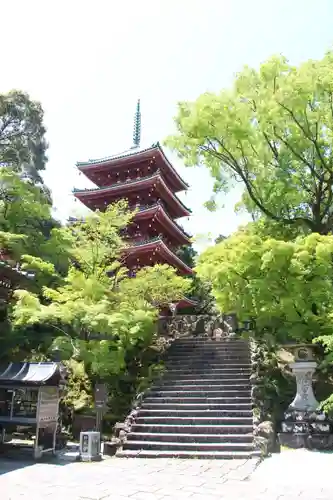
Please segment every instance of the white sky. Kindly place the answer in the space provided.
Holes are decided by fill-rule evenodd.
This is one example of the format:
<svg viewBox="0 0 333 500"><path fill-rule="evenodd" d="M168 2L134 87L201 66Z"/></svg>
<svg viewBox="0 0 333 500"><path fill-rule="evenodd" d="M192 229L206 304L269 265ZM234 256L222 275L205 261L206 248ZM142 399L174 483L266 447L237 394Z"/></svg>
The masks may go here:
<svg viewBox="0 0 333 500"><path fill-rule="evenodd" d="M333 0L327 0L183 0L105 0L83 1L73 0L50 2L35 0L1 0L1 39L2 37L0 93L16 88L26 91L43 104L50 146L49 159L45 180L52 190L57 217L65 220L69 214L79 210L79 202L74 203L71 191L73 187L84 187L88 185L75 169L75 161L107 156L131 147L134 114L137 98L141 97L142 115L142 145L149 145L172 133L177 101L194 99L205 90L217 90L230 84L234 75L244 64L257 65L274 53L284 53L295 63L310 58L321 57L333 42ZM189 221L182 221L185 228L193 234L228 234L246 219L235 215L233 207L240 193L235 191L223 201L225 208L212 215L201 206L210 196L211 181L204 169L186 169L175 159L175 165L192 187L183 200L194 212ZM201 246L208 242L201 239Z"/></svg>

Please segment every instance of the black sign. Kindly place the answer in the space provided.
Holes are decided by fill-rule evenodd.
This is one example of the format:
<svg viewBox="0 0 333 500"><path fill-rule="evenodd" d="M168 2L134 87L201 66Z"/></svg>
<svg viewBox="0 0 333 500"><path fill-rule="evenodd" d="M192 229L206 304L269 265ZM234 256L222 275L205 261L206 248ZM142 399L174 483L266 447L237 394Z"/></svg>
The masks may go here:
<svg viewBox="0 0 333 500"><path fill-rule="evenodd" d="M229 314L224 316L224 321L226 325L232 332L236 332L238 329L238 322L237 315L235 314Z"/></svg>

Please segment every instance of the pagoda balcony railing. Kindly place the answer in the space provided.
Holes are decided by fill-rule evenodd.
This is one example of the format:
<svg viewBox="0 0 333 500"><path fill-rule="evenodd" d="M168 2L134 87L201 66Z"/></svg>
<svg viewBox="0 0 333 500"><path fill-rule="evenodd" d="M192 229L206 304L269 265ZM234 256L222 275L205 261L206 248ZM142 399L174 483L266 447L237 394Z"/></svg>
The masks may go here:
<svg viewBox="0 0 333 500"><path fill-rule="evenodd" d="M184 230L184 228L170 216L164 203L160 199L152 205L144 204L140 204L130 205L128 209L137 210L141 212L161 206L167 215L182 233L188 238L192 238L192 236ZM84 218L77 218L70 216L67 221L69 225L73 224L82 223L86 222ZM120 231L120 233L123 237L127 237L127 229L125 229Z"/></svg>
<svg viewBox="0 0 333 500"><path fill-rule="evenodd" d="M142 245L160 241L162 240L162 238L158 236L150 238L131 239L127 241L128 247L140 246Z"/></svg>
<svg viewBox="0 0 333 500"><path fill-rule="evenodd" d="M160 174L160 170L157 170L155 173L145 176L138 178L133 178L118 182L118 183L108 186L89 188L75 188L74 187L73 192L91 192L95 191L112 190L116 190L119 186L123 184L124 185L140 181L147 180L148 180Z"/></svg>
<svg viewBox="0 0 333 500"><path fill-rule="evenodd" d="M161 235L154 237L150 238L136 237L138 238L133 237L128 239L127 242L128 247L135 247L143 245L161 241L171 250L174 251L174 246L170 244L170 242L162 235Z"/></svg>
<svg viewBox="0 0 333 500"><path fill-rule="evenodd" d="M115 160L124 158L132 156L136 151L138 149L139 149L139 153L143 153L149 151L153 148L154 148L158 147L158 143L156 143L151 146L144 149L136 148L138 147L133 147L129 150L124 152L117 155L113 155L95 159L89 159L88 162L77 162L77 165L84 165L100 163L107 162L111 160Z"/></svg>
<svg viewBox="0 0 333 500"><path fill-rule="evenodd" d="M181 224L180 224L173 219L170 215L165 204L162 200L158 200L157 202L152 205L146 204L140 204L132 205L132 207L129 207L137 210L140 212L161 206L167 215L180 230L186 236L189 238L193 237L190 234L185 231Z"/></svg>
<svg viewBox="0 0 333 500"><path fill-rule="evenodd" d="M117 190L120 186L151 179L159 175L164 179L160 169L157 170L152 174L138 178L132 179L128 179L124 181L120 181L120 182L109 186L89 188L73 188L73 193L91 192L98 191L112 190ZM191 212L181 200L175 195L174 195L178 201L187 211Z"/></svg>

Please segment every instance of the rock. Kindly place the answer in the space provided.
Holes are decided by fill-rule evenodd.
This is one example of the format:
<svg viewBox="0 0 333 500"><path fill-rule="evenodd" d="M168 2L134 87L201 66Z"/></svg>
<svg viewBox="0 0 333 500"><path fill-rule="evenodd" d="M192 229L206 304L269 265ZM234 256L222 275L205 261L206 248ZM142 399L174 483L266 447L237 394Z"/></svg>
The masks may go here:
<svg viewBox="0 0 333 500"><path fill-rule="evenodd" d="M123 441L126 439L127 433L125 430L121 430L119 433L119 438L122 442Z"/></svg>
<svg viewBox="0 0 333 500"><path fill-rule="evenodd" d="M258 415L254 415L253 418L253 422L254 426L258 426L260 423L260 417Z"/></svg>
<svg viewBox="0 0 333 500"><path fill-rule="evenodd" d="M276 436L274 426L271 421L263 421L258 425L254 431L255 441L259 446L262 451L267 455L272 453L276 451Z"/></svg>
<svg viewBox="0 0 333 500"><path fill-rule="evenodd" d="M121 443L120 444L119 440L113 440L115 441L110 441L104 442L104 445L103 454L109 456L114 456L117 450Z"/></svg>
<svg viewBox="0 0 333 500"><path fill-rule="evenodd" d="M263 421L257 426L256 433L259 435L268 439L269 438L273 435L275 436L274 426L272 422L270 421Z"/></svg>
<svg viewBox="0 0 333 500"><path fill-rule="evenodd" d="M114 435L118 437L121 431L126 429L126 424L122 422L117 422L114 427Z"/></svg>

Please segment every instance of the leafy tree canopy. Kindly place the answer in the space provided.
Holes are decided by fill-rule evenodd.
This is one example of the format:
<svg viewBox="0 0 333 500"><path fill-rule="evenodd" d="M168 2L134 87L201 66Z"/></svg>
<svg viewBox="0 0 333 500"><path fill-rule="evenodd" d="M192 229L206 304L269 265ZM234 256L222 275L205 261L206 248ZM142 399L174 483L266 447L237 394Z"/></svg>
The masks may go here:
<svg viewBox="0 0 333 500"><path fill-rule="evenodd" d="M175 270L167 266L157 266L140 270L134 278L127 277L127 270L121 264L121 250L124 246L119 233L129 222L133 214L129 213L125 201L110 206L104 213L95 213L89 216L84 223L79 222L61 230L71 242L70 252L72 261L68 274L62 285L55 288L43 287L42 296L24 290L16 291L17 301L13 311L14 324L18 328L44 325L52 328L57 337L53 343L69 356L73 356L79 361L84 361L89 370L96 376L115 374L124 369L126 352L137 344L150 345L154 336L158 305L168 303L184 295L188 287L188 281L176 275Z"/></svg>
<svg viewBox="0 0 333 500"><path fill-rule="evenodd" d="M43 111L41 105L33 100L24 92L14 90L5 94L0 94L0 166L8 167L19 174L24 178L40 184L43 182L40 176L40 172L45 169L47 144L45 138L45 129L43 123Z"/></svg>
<svg viewBox="0 0 333 500"><path fill-rule="evenodd" d="M194 306L190 306L181 310L181 314L211 314L215 309L214 299L211 293L211 288L210 283L200 278L194 273L189 279L190 286L187 295L191 299L195 300L196 304ZM177 252L177 256L191 268L195 267L197 257L197 253L191 244L191 246L185 245L180 248Z"/></svg>
<svg viewBox="0 0 333 500"><path fill-rule="evenodd" d="M46 275L54 275L56 269L60 272L66 272L68 268L69 258L68 250L70 243L69 239L52 217L51 212L51 207L47 198L41 190L30 182L21 178L19 174L3 166L0 170L0 248L17 260L21 261L23 269L38 273L33 285L38 287L39 279L46 271ZM47 284L47 280L41 284Z"/></svg>
<svg viewBox="0 0 333 500"><path fill-rule="evenodd" d="M262 335L266 332L274 335L277 340L284 341L289 338L300 339L304 341L310 341L315 337L329 334L332 330L333 322L333 290L332 286L333 266L333 236L324 236L314 233L308 236L298 237L293 242L260 237L247 229L243 229L222 242L208 249L200 256L197 268L197 275L212 282L212 292L221 311L226 312L235 312L241 320L253 318L257 321L257 331Z"/></svg>
<svg viewBox="0 0 333 500"><path fill-rule="evenodd" d="M135 279L123 279L119 287L119 290L123 296L137 304L139 300L156 307L161 307L166 306L172 302L179 300L184 297L189 290L191 285L191 280L178 276L174 268L167 265L162 265L158 264L152 267L146 267L137 272Z"/></svg>
<svg viewBox="0 0 333 500"><path fill-rule="evenodd" d="M227 191L236 183L241 182L245 189L243 204L256 217L264 214L268 219L290 226L299 225L305 233L310 232L326 234L332 230L333 218L333 153L332 146L333 124L333 52L328 52L322 60L315 61L311 60L297 67L290 65L284 57L272 57L257 70L247 67L238 75L231 90L222 90L219 94L207 93L200 96L196 102L183 102L179 104L176 122L178 133L165 142L185 160L187 165L205 165L215 180L214 192ZM213 198L209 204L213 209L215 203Z"/></svg>

